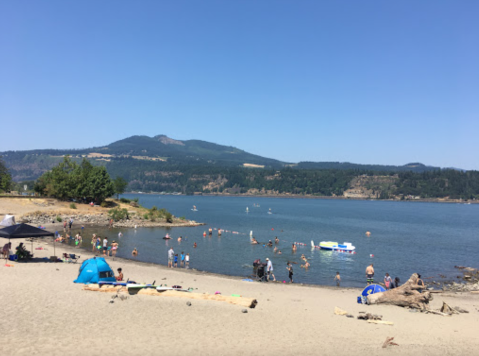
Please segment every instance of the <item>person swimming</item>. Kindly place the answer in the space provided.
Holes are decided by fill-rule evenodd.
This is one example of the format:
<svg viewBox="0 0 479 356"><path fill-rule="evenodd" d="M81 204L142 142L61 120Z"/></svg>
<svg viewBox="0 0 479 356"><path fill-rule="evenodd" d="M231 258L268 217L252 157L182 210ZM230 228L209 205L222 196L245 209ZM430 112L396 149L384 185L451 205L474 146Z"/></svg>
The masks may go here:
<svg viewBox="0 0 479 356"><path fill-rule="evenodd" d="M251 241L251 244L258 244L258 242L255 238L254 236Z"/></svg>
<svg viewBox="0 0 479 356"><path fill-rule="evenodd" d="M133 252L132 250L132 255L133 257L137 257L138 256L138 252L136 248L134 248Z"/></svg>

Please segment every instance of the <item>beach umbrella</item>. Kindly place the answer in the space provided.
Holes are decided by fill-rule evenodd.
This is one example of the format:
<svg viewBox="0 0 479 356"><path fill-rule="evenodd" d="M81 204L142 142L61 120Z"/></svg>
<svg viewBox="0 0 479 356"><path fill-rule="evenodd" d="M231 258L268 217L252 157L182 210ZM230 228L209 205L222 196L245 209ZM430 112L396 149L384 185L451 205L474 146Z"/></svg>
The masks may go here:
<svg viewBox="0 0 479 356"><path fill-rule="evenodd" d="M9 226L0 230L0 237L6 238L10 239L21 238L36 238L41 237L54 236L54 233L41 229L35 227L27 224L20 224ZM32 241L32 250L33 248L33 239Z"/></svg>
<svg viewBox="0 0 479 356"><path fill-rule="evenodd" d="M383 292L387 291L383 287L377 284L371 284L366 287L361 294L362 296L367 297L367 296L376 293Z"/></svg>

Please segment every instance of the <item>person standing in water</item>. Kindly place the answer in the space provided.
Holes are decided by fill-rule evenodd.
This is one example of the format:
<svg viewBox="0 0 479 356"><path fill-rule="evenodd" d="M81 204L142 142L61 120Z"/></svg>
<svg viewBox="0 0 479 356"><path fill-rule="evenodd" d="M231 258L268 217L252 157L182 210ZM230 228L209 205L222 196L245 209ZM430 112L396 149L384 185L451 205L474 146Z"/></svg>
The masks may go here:
<svg viewBox="0 0 479 356"><path fill-rule="evenodd" d="M289 274L290 283L293 283L293 268L291 263L289 262L287 262L287 266L286 269L288 270Z"/></svg>
<svg viewBox="0 0 479 356"><path fill-rule="evenodd" d="M115 258L117 252L118 246L118 244L114 239L111 245L111 253L113 258Z"/></svg>
<svg viewBox="0 0 479 356"><path fill-rule="evenodd" d="M335 282L336 280L336 284L339 288L340 285L341 277L340 278L340 273L338 272L336 272L336 276L334 278Z"/></svg>
<svg viewBox="0 0 479 356"><path fill-rule="evenodd" d="M270 258L266 258L267 264L267 277L269 281L271 275L273 277L273 281L276 281L275 277L273 273L273 267L272 262L268 259Z"/></svg>
<svg viewBox="0 0 479 356"><path fill-rule="evenodd" d="M174 251L172 247L170 247L170 249L168 251L168 266L169 268L173 268L174 255Z"/></svg>
<svg viewBox="0 0 479 356"><path fill-rule="evenodd" d="M365 274L366 272L367 281L368 286L374 282L374 270L372 262L366 269Z"/></svg>

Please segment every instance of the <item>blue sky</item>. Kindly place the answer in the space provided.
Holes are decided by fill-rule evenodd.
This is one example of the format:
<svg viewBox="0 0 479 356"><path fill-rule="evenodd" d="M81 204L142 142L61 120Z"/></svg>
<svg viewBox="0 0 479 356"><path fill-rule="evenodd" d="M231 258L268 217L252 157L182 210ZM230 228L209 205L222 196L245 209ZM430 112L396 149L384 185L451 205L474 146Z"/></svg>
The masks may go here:
<svg viewBox="0 0 479 356"><path fill-rule="evenodd" d="M0 118L3 125L0 151L45 148L77 148L99 146L133 135L166 135L179 140L199 139L240 148L249 152L285 161L334 161L399 165L417 161L431 165L479 170L479 20L479 1L426 1L319 1L247 0L197 1L175 0L29 1L0 1Z"/></svg>

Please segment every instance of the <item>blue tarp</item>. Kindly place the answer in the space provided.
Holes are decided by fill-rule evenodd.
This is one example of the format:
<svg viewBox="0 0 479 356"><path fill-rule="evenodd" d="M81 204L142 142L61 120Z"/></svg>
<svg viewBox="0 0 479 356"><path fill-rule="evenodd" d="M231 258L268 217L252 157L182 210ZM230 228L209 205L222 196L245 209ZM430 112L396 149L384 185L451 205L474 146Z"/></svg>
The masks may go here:
<svg viewBox="0 0 479 356"><path fill-rule="evenodd" d="M382 287L382 286L375 284L371 284L364 289L361 295L365 297L366 297L371 294L382 292L385 292L385 288Z"/></svg>
<svg viewBox="0 0 479 356"><path fill-rule="evenodd" d="M80 267L78 276L74 283L92 284L101 281L107 281L114 282L116 281L114 273L104 258L100 257L99 258L95 257L84 261Z"/></svg>

